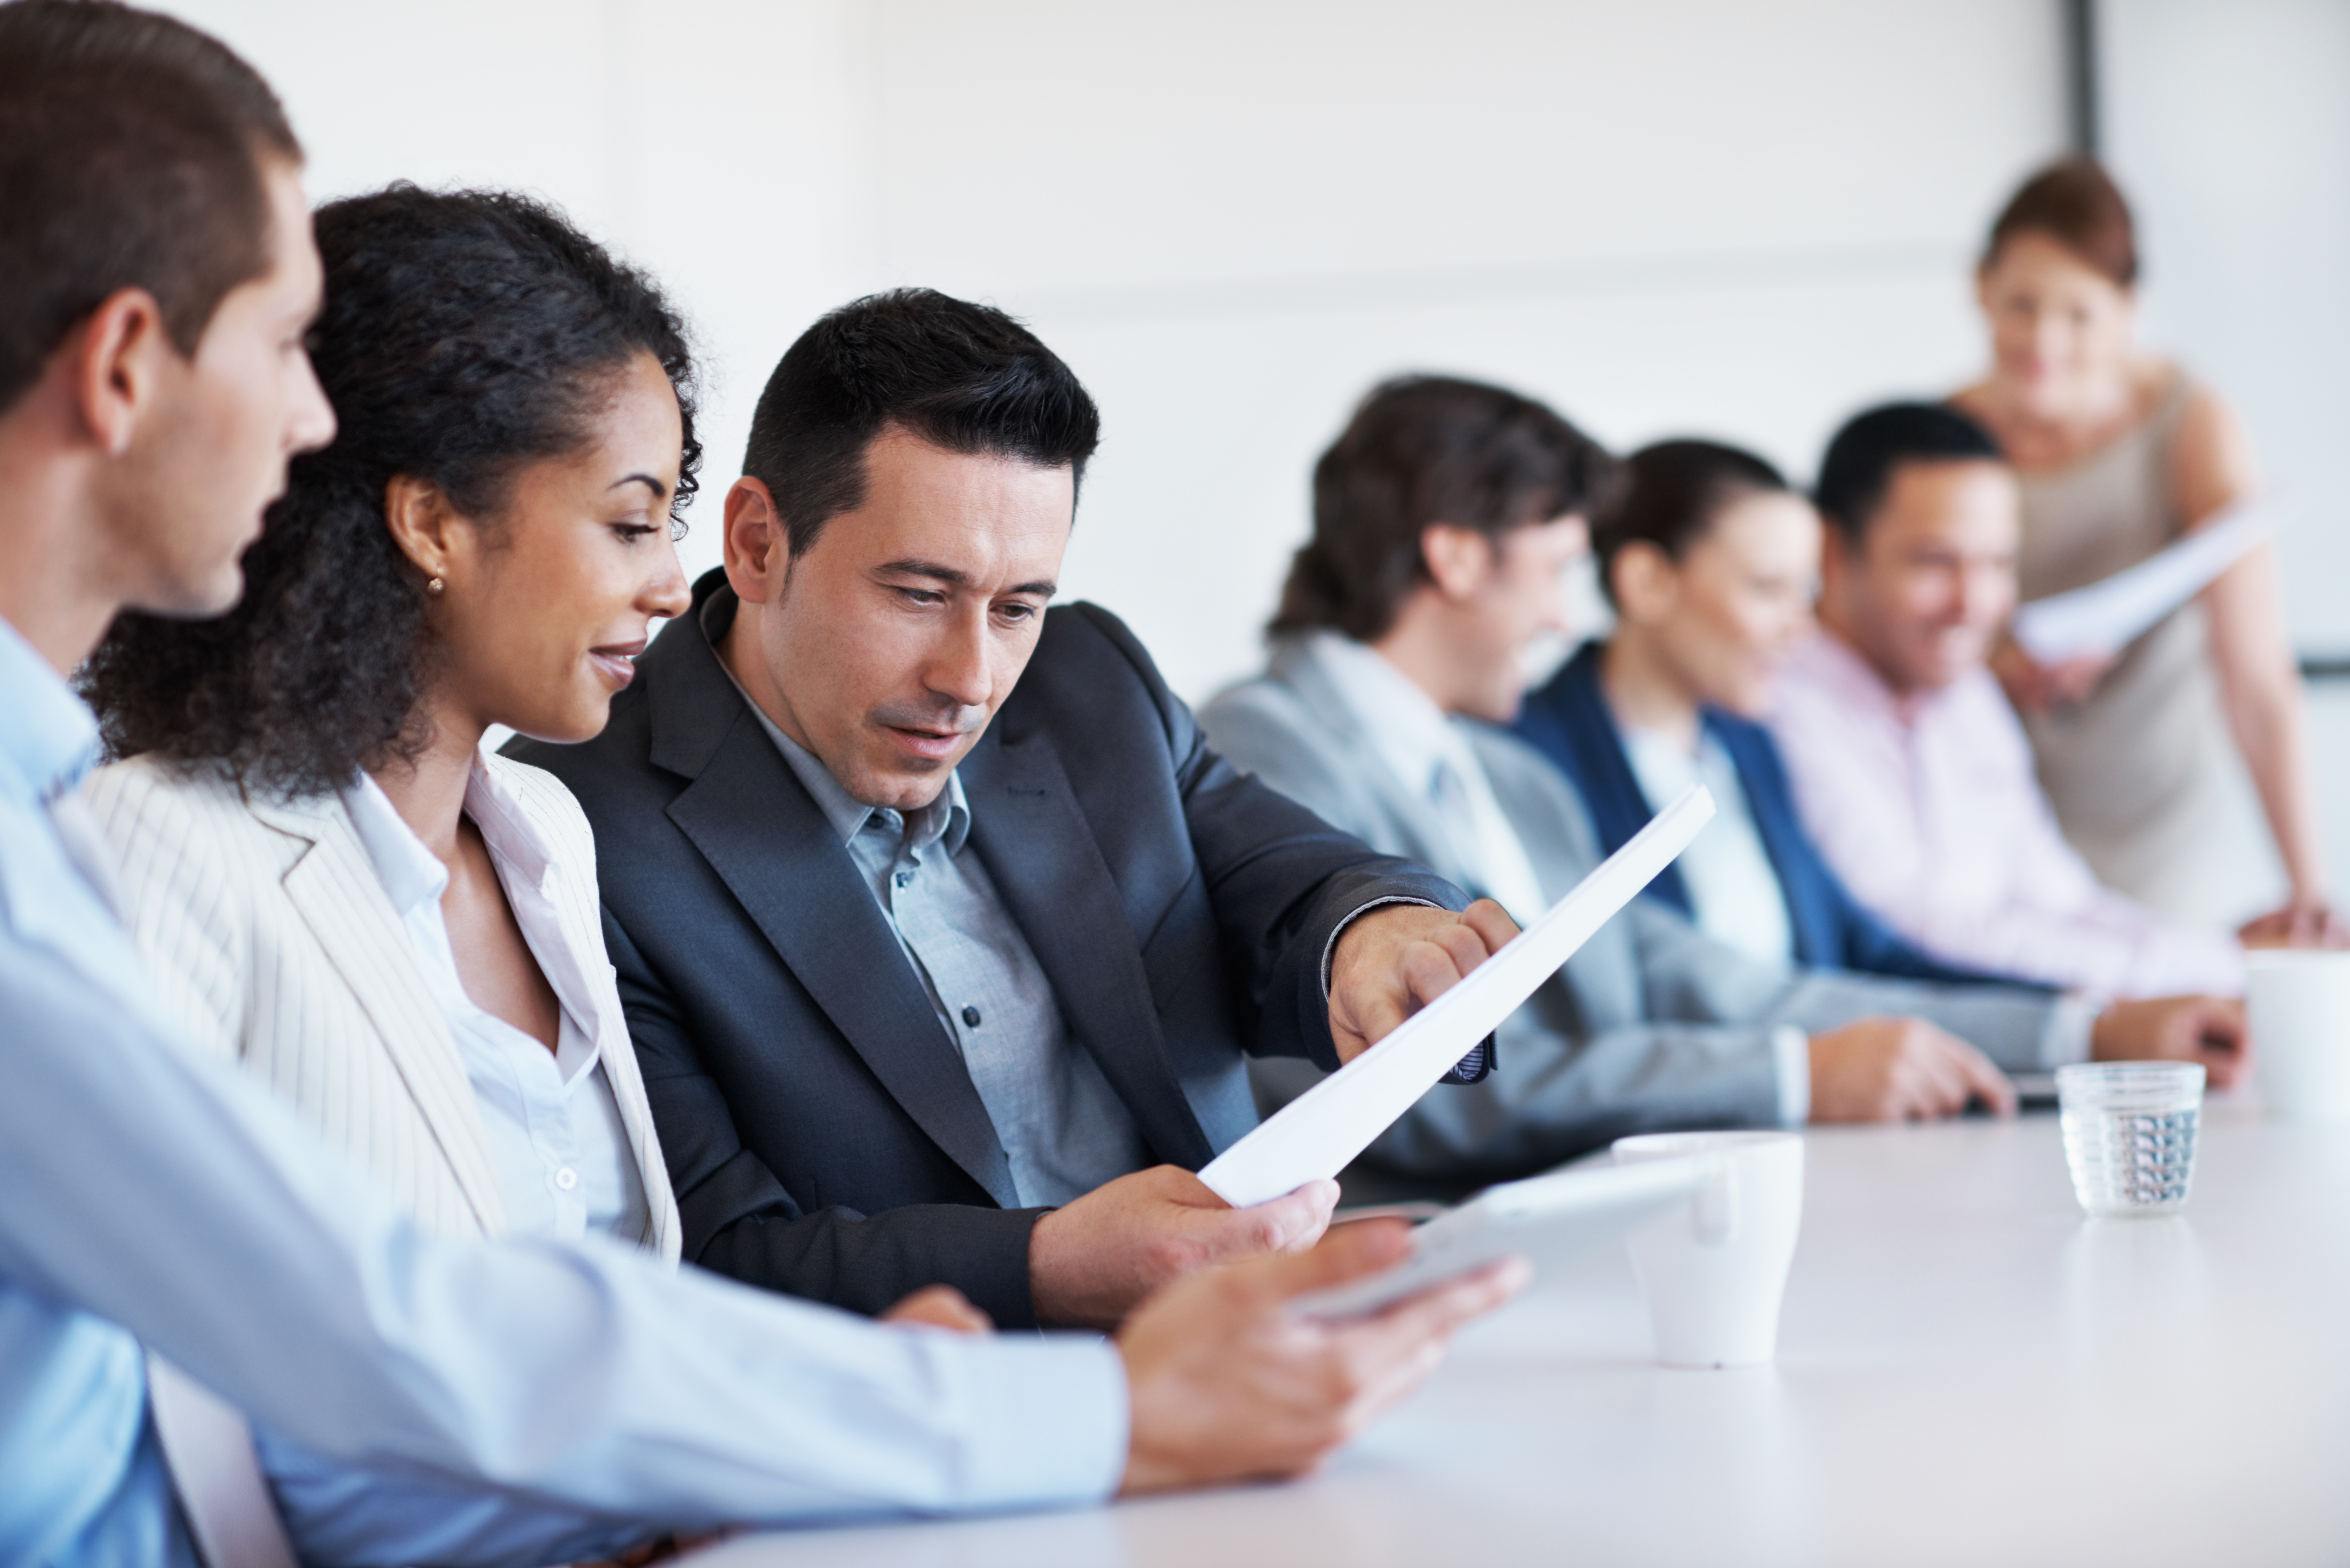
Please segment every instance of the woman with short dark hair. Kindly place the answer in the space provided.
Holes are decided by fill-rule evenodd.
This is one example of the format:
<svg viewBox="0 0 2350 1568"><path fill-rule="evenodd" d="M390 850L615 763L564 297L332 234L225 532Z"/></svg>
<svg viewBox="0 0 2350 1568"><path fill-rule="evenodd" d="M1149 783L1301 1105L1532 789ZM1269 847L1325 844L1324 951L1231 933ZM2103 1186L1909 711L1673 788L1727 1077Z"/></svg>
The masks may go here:
<svg viewBox="0 0 2350 1568"><path fill-rule="evenodd" d="M1591 520L1600 587L1618 613L1612 635L1586 644L1544 686L1527 696L1514 729L1577 785L1604 847L1613 852L1690 783L1707 783L1721 807L1715 824L1648 889L1721 942L1770 962L1951 981L1983 978L1929 959L1856 901L1821 857L1798 818L1783 761L1760 722L1779 663L1809 628L1819 566L1822 524L1813 508L1765 459L1718 442L1679 439L1649 446L1624 461L1619 489Z"/></svg>
<svg viewBox="0 0 2350 1568"><path fill-rule="evenodd" d="M2091 657L2046 669L2010 644L1992 662L2030 731L2039 774L2063 829L2104 882L2174 918L2210 925L2244 919L2278 891L2250 796L2256 794L2285 882L2283 906L2244 929L2247 940L2342 940L2344 929L2329 909L2296 665L2287 637L2274 546L2264 543L2115 658ZM2128 203L2095 161L2074 157L2043 169L2017 192L1993 224L1976 276L1992 354L1987 375L1951 400L1992 431L2021 477L2025 514L2019 585L2026 601L2084 586L2142 561L2255 494L2259 487L2247 435L2232 410L2180 367L2136 342L2138 248Z"/></svg>

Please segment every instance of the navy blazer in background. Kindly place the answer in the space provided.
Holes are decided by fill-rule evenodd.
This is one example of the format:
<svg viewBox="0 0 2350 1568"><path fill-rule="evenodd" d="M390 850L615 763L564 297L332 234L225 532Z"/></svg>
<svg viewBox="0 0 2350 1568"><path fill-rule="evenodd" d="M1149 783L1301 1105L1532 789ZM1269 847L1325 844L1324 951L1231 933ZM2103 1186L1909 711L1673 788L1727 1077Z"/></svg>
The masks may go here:
<svg viewBox="0 0 2350 1568"><path fill-rule="evenodd" d="M683 1222L684 1259L741 1280L872 1313L928 1282L953 1284L1005 1327L1033 1324L1027 1255L1038 1209L1016 1209L1006 1156L960 1054L848 850L749 709L714 652L735 603L716 571L644 654L599 738L574 747L519 740L508 748L568 785L594 826L608 946ZM1124 625L1097 607L1052 607L1025 674L959 769L972 812L968 840L1049 980L1067 1023L1130 1112L1154 1158L1195 1169L1256 1125L1244 1056L1295 1054L1336 1067L1320 971L1326 947L1349 914L1379 898L1407 898L1459 909L1467 897L1424 868L1376 853L1218 758Z"/></svg>
<svg viewBox="0 0 2350 1568"><path fill-rule="evenodd" d="M1940 963L1912 946L1852 897L1822 857L1800 823L1781 755L1766 729L1709 705L1701 721L1731 758L1787 909L1797 963L1929 981L1970 982L1991 977ZM1647 824L1657 810L1640 791L1617 722L1600 687L1601 641L1586 642L1548 683L1527 697L1514 726L1517 734L1556 764L1579 790L1606 851L1611 854ZM1693 906L1678 866L1669 866L1650 883L1647 893L1693 918Z"/></svg>

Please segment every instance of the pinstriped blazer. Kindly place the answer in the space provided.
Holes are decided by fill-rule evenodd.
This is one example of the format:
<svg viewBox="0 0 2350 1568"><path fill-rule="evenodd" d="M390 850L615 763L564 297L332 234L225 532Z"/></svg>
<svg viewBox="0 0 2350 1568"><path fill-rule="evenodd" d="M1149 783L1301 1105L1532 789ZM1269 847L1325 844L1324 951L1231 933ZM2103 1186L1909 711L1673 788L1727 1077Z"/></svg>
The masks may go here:
<svg viewBox="0 0 2350 1568"><path fill-rule="evenodd" d="M363 843L337 795L283 800L244 791L224 768L186 769L140 757L99 770L85 788L90 807L117 846L122 916L166 1005L206 1047L261 1076L323 1136L384 1183L426 1231L503 1236L507 1222L485 1134L466 1070ZM546 889L577 969L587 979L601 1060L639 1168L651 1216L645 1246L674 1262L681 1239L676 1206L603 940L592 836L577 803L549 774L504 758L484 756L494 783L554 851Z"/></svg>

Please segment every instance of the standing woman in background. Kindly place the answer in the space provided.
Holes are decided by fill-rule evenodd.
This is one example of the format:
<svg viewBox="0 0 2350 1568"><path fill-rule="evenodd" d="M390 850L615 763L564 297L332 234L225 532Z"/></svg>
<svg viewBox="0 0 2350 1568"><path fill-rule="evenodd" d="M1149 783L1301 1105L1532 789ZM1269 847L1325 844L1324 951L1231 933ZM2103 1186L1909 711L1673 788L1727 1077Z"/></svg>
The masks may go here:
<svg viewBox="0 0 2350 1568"><path fill-rule="evenodd" d="M2344 932L2328 907L2295 661L2287 638L2274 545L2264 543L2116 657L2042 667L2012 643L1992 662L2031 733L2040 775L2064 830L2105 882L2175 918L2208 923L2240 920L2274 896L2232 760L2242 757L2288 883L2286 903L2243 928L2248 941L2340 942ZM2025 523L2019 572L2026 601L2095 582L2153 555L2253 493L2257 483L2247 436L2230 409L2174 363L2144 351L2134 340L2138 263L2133 218L2122 194L2097 162L2074 157L2030 179L1997 218L1978 272L1979 299L1991 334L1991 372L1952 400L1994 432L2022 481Z"/></svg>

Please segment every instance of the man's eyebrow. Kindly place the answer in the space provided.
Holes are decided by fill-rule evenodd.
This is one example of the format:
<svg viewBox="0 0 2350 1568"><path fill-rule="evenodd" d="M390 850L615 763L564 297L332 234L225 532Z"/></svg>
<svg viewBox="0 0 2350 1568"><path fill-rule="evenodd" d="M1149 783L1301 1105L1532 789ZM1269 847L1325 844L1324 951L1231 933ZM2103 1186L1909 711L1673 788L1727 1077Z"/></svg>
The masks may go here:
<svg viewBox="0 0 2350 1568"><path fill-rule="evenodd" d="M966 588L973 585L970 575L959 569L918 558L905 558L884 564L877 569L879 574L926 577L954 587ZM1049 599L1057 590L1057 584L1050 580L1038 580L1017 585L1005 591L1014 595L1033 595Z"/></svg>
<svg viewBox="0 0 2350 1568"><path fill-rule="evenodd" d="M663 482L648 473L637 472L626 476L613 483L609 488L617 489L632 483L641 483L651 490L654 500L658 501L665 498L668 493L668 487Z"/></svg>

